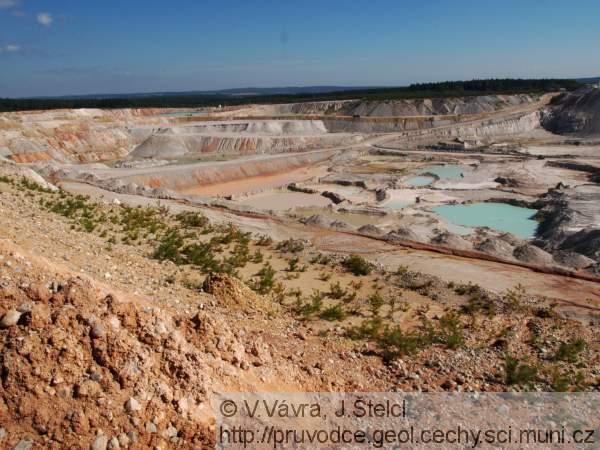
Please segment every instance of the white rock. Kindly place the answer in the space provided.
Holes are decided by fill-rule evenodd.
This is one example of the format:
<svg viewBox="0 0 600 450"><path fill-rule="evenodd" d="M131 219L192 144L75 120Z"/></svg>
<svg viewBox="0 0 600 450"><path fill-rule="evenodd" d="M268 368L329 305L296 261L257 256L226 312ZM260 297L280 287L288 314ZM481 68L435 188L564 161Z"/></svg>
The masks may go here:
<svg viewBox="0 0 600 450"><path fill-rule="evenodd" d="M116 450L120 449L120 443L117 437L113 437L109 440L108 445L108 450Z"/></svg>
<svg viewBox="0 0 600 450"><path fill-rule="evenodd" d="M8 328L17 324L22 314L22 313L14 309L11 309L5 314L4 315L0 321L0 328Z"/></svg>
<svg viewBox="0 0 600 450"><path fill-rule="evenodd" d="M105 450L107 449L108 441L108 437L102 434L99 434L95 439L90 446L90 450Z"/></svg>
<svg viewBox="0 0 600 450"><path fill-rule="evenodd" d="M27 440L25 439L21 439L13 449L14 450L30 450L32 446L32 441Z"/></svg>
<svg viewBox="0 0 600 450"><path fill-rule="evenodd" d="M142 409L141 405L138 400L133 397L130 397L125 404L125 410L129 413L140 411Z"/></svg>

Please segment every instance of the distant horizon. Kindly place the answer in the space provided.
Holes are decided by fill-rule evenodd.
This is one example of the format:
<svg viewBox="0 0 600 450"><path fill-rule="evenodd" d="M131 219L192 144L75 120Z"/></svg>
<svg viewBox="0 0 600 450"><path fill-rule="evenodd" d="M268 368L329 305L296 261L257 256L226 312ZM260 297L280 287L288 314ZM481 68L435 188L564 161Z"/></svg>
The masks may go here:
<svg viewBox="0 0 600 450"><path fill-rule="evenodd" d="M232 91L275 90L287 90L294 89L298 90L315 88L332 89L331 91L322 91L325 92L333 92L336 90L389 89L394 89L406 87L415 84L422 83L419 81L400 85L338 85L334 84L326 85L318 85L272 86L245 86L206 90L202 89L184 90L151 91L137 92L100 92L78 93L59 95L47 95L27 97L0 97L0 98L17 99L35 99L102 98L106 98L126 96L134 96L138 97L149 96L174 95L199 95L215 93L226 93ZM586 80L600 81L600 76L566 77L548 77L537 77L532 79L560 79L573 80L582 82ZM428 82L443 82L466 81L466 80L437 80ZM503 77L492 77L486 79L500 79ZM516 77L513 79L527 79L524 77ZM475 77L467 80L475 80Z"/></svg>
<svg viewBox="0 0 600 450"><path fill-rule="evenodd" d="M600 37L597 19L600 15L600 3L595 0L577 0L568 5L568 21L565 17L566 6L549 0L508 0L496 3L468 0L419 2L415 1L374 0L368 4L343 0L291 2L271 0L204 2L185 0L172 4L150 0L79 2L64 0L0 0L0 98L27 98L224 90L242 86L261 87L286 86L405 86L411 83L496 78L583 78L600 74L600 58L594 58Z"/></svg>

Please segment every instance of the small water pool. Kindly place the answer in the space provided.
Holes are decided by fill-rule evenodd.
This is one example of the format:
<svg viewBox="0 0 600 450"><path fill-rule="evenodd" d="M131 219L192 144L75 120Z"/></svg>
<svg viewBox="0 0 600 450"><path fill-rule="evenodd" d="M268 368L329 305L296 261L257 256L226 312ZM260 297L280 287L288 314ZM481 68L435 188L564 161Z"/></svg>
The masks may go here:
<svg viewBox="0 0 600 450"><path fill-rule="evenodd" d="M490 203L476 203L465 205L443 205L432 208L434 212L447 219L451 222L457 225L472 227L477 227L486 226L493 229L501 231L509 232L523 239L530 239L535 233L539 223L531 218L536 214L536 210L532 209L514 206L502 203Z"/></svg>
<svg viewBox="0 0 600 450"><path fill-rule="evenodd" d="M427 186L431 184L434 180L434 178L425 176L416 176L405 181L404 185L405 184L412 187L418 187Z"/></svg>
<svg viewBox="0 0 600 450"><path fill-rule="evenodd" d="M178 112L172 112L160 114L159 116L164 117L191 117L196 116L207 115L207 113L206 112L194 111L180 111Z"/></svg>
<svg viewBox="0 0 600 450"><path fill-rule="evenodd" d="M440 179L457 180L463 178L463 174L464 170L460 165L436 165L432 166L428 166L420 169L416 172L420 174L427 173L431 173L437 175Z"/></svg>

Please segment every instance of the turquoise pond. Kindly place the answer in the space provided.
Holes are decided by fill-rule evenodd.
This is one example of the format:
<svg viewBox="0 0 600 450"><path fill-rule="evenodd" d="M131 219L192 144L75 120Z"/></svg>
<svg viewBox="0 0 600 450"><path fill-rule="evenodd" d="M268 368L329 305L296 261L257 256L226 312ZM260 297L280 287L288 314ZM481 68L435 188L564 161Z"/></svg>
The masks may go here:
<svg viewBox="0 0 600 450"><path fill-rule="evenodd" d="M437 165L433 166L429 166L420 169L416 172L420 174L427 173L431 173L437 175L441 179L457 180L462 178L463 172L463 168L459 165Z"/></svg>
<svg viewBox="0 0 600 450"><path fill-rule="evenodd" d="M535 233L538 226L538 222L532 219L536 211L535 209L523 208L501 203L477 203L465 205L442 205L433 208L433 211L456 225L472 227L481 227L486 226L493 229L501 231L509 232L523 239L530 239Z"/></svg>
<svg viewBox="0 0 600 450"><path fill-rule="evenodd" d="M418 187L427 186L431 184L434 180L432 177L422 176L416 176L405 181L405 184L412 187Z"/></svg>

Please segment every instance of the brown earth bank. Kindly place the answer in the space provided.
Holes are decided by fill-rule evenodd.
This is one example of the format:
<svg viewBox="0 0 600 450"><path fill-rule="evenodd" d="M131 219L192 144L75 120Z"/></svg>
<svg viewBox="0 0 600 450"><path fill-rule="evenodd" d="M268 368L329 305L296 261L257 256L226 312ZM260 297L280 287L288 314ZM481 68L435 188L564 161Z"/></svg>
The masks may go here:
<svg viewBox="0 0 600 450"><path fill-rule="evenodd" d="M214 415L209 406L210 398L222 391L410 391L599 390L600 377L600 326L592 317L583 323L561 317L549 300L518 287L496 294L471 283L449 283L405 265L391 271L376 267L361 258L320 252L307 240L272 241L266 236L249 235L226 223L211 222L199 213L173 214L163 207L137 208L115 203L96 203L61 192L53 192L13 174L7 168L0 180L0 408L1 446L32 445L43 448L212 448L215 442Z"/></svg>

